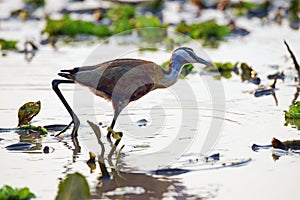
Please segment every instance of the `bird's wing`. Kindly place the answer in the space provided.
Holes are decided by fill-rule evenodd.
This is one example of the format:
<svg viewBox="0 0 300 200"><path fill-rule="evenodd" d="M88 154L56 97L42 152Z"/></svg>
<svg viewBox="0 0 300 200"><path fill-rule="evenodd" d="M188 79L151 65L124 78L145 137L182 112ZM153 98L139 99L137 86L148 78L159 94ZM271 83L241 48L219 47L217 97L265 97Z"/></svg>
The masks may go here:
<svg viewBox="0 0 300 200"><path fill-rule="evenodd" d="M155 73L154 66L157 66L154 62L137 59L117 59L103 63L93 66L87 66L76 68L72 70L63 70L64 73L60 73L61 76L71 79L78 83L82 85L90 88L96 95L109 99L113 96L117 98L129 99L128 95L132 95L134 96L132 100L135 100L139 98L150 91L152 86L154 82Z"/></svg>

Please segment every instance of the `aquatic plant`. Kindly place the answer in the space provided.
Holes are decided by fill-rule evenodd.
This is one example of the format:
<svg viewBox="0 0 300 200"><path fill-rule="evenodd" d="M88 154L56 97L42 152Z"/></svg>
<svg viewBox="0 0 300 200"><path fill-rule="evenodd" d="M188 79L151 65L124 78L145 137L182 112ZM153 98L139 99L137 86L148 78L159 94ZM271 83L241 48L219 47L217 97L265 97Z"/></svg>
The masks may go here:
<svg viewBox="0 0 300 200"><path fill-rule="evenodd" d="M107 12L105 16L106 18L110 19L113 23L111 29L112 29L112 33L115 34L130 30L134 28L134 22L133 18L135 17L136 11L134 7L126 4L122 5L118 5L120 6L110 8Z"/></svg>
<svg viewBox="0 0 300 200"><path fill-rule="evenodd" d="M184 22L179 23L175 28L175 30L181 33L185 34L189 36L193 39L201 39L204 46L217 47L220 41L224 40L225 37L231 34L231 30L229 26L221 25L220 25L214 20L210 20L200 23L194 23L190 25L189 25Z"/></svg>
<svg viewBox="0 0 300 200"><path fill-rule="evenodd" d="M300 119L300 102L299 100L296 104L291 106L288 111L284 111L285 113L285 118L287 118Z"/></svg>
<svg viewBox="0 0 300 200"><path fill-rule="evenodd" d="M129 19L133 18L135 15L136 11L134 7L127 4L123 4L125 5L118 5L120 6L110 8L107 12L105 16L109 19L110 19L115 22L115 21Z"/></svg>
<svg viewBox="0 0 300 200"><path fill-rule="evenodd" d="M297 31L299 29L300 19L298 14L300 10L300 4L299 0L291 0L290 3L289 10L288 8L289 12L289 16L290 26L292 29L296 29Z"/></svg>
<svg viewBox="0 0 300 200"><path fill-rule="evenodd" d="M67 175L66 179L63 180L59 185L59 190L57 195L55 199L57 200L61 200L84 199L90 199L90 195L91 197L89 186L87 181L85 177L81 174L77 172L72 174Z"/></svg>
<svg viewBox="0 0 300 200"><path fill-rule="evenodd" d="M34 198L36 198L35 194L30 191L29 188L25 187L21 188L12 188L11 186L5 185L1 188L0 189L0 199L3 200L28 200Z"/></svg>
<svg viewBox="0 0 300 200"><path fill-rule="evenodd" d="M194 67L192 64L188 64L184 66L179 77L181 79L183 79L193 71ZM169 64L169 61L165 61L161 66L165 69L166 69Z"/></svg>
<svg viewBox="0 0 300 200"><path fill-rule="evenodd" d="M73 37L74 37L79 34L86 35L94 35L100 37L106 37L111 35L111 32L108 25L98 25L94 23L89 21L77 20L72 20L69 15L65 15L62 19L57 20L51 19L47 19L45 29L42 31L48 33L49 37L57 36L62 35Z"/></svg>
<svg viewBox="0 0 300 200"><path fill-rule="evenodd" d="M0 39L0 50L17 50L16 44L17 46L18 41L14 40L10 40Z"/></svg>
<svg viewBox="0 0 300 200"><path fill-rule="evenodd" d="M220 80L222 76L223 77L227 79L231 78L232 77L232 73L233 71L238 74L238 70L237 65L238 67L239 62L234 63L228 62L213 62L214 66L205 67L204 70L210 72L218 72L219 74L214 76L215 79Z"/></svg>

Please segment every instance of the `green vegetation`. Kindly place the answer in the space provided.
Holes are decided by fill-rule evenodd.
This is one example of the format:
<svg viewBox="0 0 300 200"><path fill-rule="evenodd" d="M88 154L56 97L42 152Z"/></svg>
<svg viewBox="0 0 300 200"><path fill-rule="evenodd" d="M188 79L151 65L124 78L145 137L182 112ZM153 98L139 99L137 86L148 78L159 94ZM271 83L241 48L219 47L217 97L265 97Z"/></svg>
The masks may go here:
<svg viewBox="0 0 300 200"><path fill-rule="evenodd" d="M238 64L239 62L234 63L228 62L223 62L225 63L219 62L214 62L215 67L221 72L228 71L234 71L232 70L237 69Z"/></svg>
<svg viewBox="0 0 300 200"><path fill-rule="evenodd" d="M16 43L17 45L18 41L12 40L10 40L0 39L0 50L17 50Z"/></svg>
<svg viewBox="0 0 300 200"><path fill-rule="evenodd" d="M136 19L135 29L136 28L138 28L138 33L141 38L146 41L150 43L153 43L162 42L167 35L167 30L163 28L167 26L162 24L161 24L160 20L155 16L138 16Z"/></svg>
<svg viewBox="0 0 300 200"><path fill-rule="evenodd" d="M298 0L294 0L290 1L289 11L290 13L289 19L290 21L290 27L294 29L299 29L300 19L298 14L300 11L300 1Z"/></svg>
<svg viewBox="0 0 300 200"><path fill-rule="evenodd" d="M183 79L193 71L194 67L192 64L188 64L183 67L179 78ZM162 65L161 65L163 69L167 69L168 65L169 65L169 61L165 61L167 62L162 63Z"/></svg>
<svg viewBox="0 0 300 200"><path fill-rule="evenodd" d="M135 28L145 28L149 27L162 28L166 27L166 25L162 25L160 20L155 16L136 16L136 12L135 8L129 5L120 5L120 6L109 9L105 15L106 18L112 20L112 25L98 25L90 21L76 20L72 20L69 15L65 15L62 19L57 20L51 19L47 19L46 27L43 32L48 33L49 37L65 36L74 37L79 34L86 35L96 36L101 38L127 31L129 31ZM153 42L161 41L166 35L166 30L156 31L158 30L145 30L147 31L140 30L139 35L144 39L148 41Z"/></svg>
<svg viewBox="0 0 300 200"><path fill-rule="evenodd" d="M120 5L117 7L110 8L107 12L106 15L107 18L112 20L114 22L120 20L122 20L134 18L136 12L134 7L124 4L126 5Z"/></svg>
<svg viewBox="0 0 300 200"><path fill-rule="evenodd" d="M49 33L49 37L58 36L62 35L74 37L79 34L86 35L94 35L100 37L105 37L111 35L110 30L108 25L96 25L95 23L87 21L77 20L73 20L67 15L65 15L63 19L58 20L48 19L47 20L46 26L43 32Z"/></svg>
<svg viewBox="0 0 300 200"><path fill-rule="evenodd" d="M45 0L23 0L24 3L28 3L33 4L36 6L44 6L45 4Z"/></svg>
<svg viewBox="0 0 300 200"><path fill-rule="evenodd" d="M200 39L203 41L203 45L213 47L217 47L220 41L224 40L224 37L230 35L231 31L230 27L217 24L215 20L210 20L200 23L194 23L190 25L189 25L184 22L179 23L175 28L175 30L179 32L187 35L194 39Z"/></svg>
<svg viewBox="0 0 300 200"><path fill-rule="evenodd" d="M114 7L109 9L106 14L106 17L111 20L113 21L112 28L112 34L115 34L130 30L134 28L134 21L133 19L136 13L135 8L129 5L119 5L118 7Z"/></svg>
<svg viewBox="0 0 300 200"><path fill-rule="evenodd" d="M237 16L242 16L247 14L251 11L258 10L262 11L266 11L269 7L271 5L269 1L267 0L266 1L262 3L258 3L246 1L241 1L237 4L234 7L234 14Z"/></svg>
<svg viewBox="0 0 300 200"><path fill-rule="evenodd" d="M39 133L40 134L46 134L48 133L47 129L41 126L27 125L23 125L19 127L18 128L18 129L23 130L31 130Z"/></svg>
<svg viewBox="0 0 300 200"><path fill-rule="evenodd" d="M292 105L289 109L289 111L284 111L285 113L285 118L300 119L300 101L299 101L294 105Z"/></svg>
<svg viewBox="0 0 300 200"><path fill-rule="evenodd" d="M36 197L27 187L21 188L15 188L15 189L10 186L6 185L1 188L0 189L0 199L3 200L28 200Z"/></svg>
<svg viewBox="0 0 300 200"><path fill-rule="evenodd" d="M90 195L90 191L88 183L85 177L79 173L77 171L76 173L67 175L67 178L62 181L59 186L59 190L57 196L56 195L56 200L69 200L78 199L85 200L90 199L91 193Z"/></svg>
<svg viewBox="0 0 300 200"><path fill-rule="evenodd" d="M18 120L19 118L18 126L27 125L29 125L29 123L33 118L34 117L40 112L41 105L40 101L36 101L38 102L28 102L21 106L18 111Z"/></svg>
<svg viewBox="0 0 300 200"><path fill-rule="evenodd" d="M214 76L217 79L221 79L221 77L228 79L232 77L232 71L238 72L236 71L238 71L237 67L239 63L239 62L234 63L228 62L214 62L214 66L205 67L205 70L209 72L218 72L221 74Z"/></svg>

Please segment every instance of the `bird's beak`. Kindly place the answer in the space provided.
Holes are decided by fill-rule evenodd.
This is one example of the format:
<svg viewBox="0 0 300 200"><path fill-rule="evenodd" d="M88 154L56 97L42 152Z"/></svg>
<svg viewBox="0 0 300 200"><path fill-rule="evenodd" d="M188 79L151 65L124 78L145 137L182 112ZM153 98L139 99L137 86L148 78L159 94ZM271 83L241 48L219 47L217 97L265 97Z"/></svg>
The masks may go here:
<svg viewBox="0 0 300 200"><path fill-rule="evenodd" d="M200 63L201 63L207 66L212 66L213 68L214 64L201 58L202 57L197 57L197 62Z"/></svg>

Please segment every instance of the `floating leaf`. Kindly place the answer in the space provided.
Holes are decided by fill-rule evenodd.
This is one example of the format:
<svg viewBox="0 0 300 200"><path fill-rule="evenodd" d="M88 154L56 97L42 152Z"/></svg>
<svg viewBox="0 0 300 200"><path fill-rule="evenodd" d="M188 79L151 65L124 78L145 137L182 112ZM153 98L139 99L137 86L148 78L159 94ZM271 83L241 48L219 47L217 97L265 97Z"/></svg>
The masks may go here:
<svg viewBox="0 0 300 200"><path fill-rule="evenodd" d="M300 101L299 101L294 105L292 105L289 109L289 111L284 111L285 113L285 118L287 118L300 119Z"/></svg>
<svg viewBox="0 0 300 200"><path fill-rule="evenodd" d="M18 127L24 125L28 125L29 123L32 119L35 116L40 112L41 104L41 102L39 101L35 102L30 102L26 103L22 106L19 109L18 114L19 124L18 122Z"/></svg>
<svg viewBox="0 0 300 200"><path fill-rule="evenodd" d="M69 174L66 179L61 182L59 186L59 190L57 196L56 195L56 200L69 200L78 199L82 200L86 199L90 199L90 195L91 197L89 186L87 181L85 177L79 173L77 172L73 174Z"/></svg>
<svg viewBox="0 0 300 200"><path fill-rule="evenodd" d="M21 130L29 130L37 132L41 134L46 134L48 133L47 129L41 126L27 125L21 125L23 126L19 126L18 129Z"/></svg>
<svg viewBox="0 0 300 200"><path fill-rule="evenodd" d="M15 50L17 49L16 45L18 42L19 41L12 40L8 40L0 39L0 50Z"/></svg>

